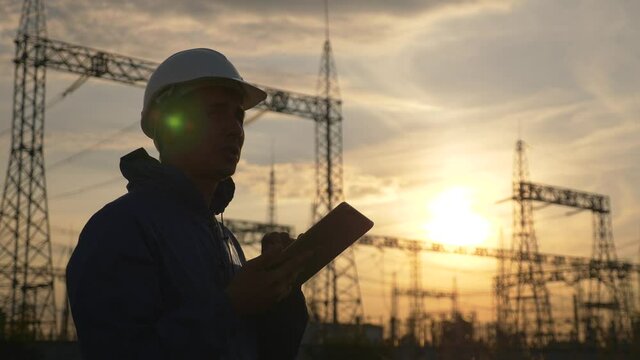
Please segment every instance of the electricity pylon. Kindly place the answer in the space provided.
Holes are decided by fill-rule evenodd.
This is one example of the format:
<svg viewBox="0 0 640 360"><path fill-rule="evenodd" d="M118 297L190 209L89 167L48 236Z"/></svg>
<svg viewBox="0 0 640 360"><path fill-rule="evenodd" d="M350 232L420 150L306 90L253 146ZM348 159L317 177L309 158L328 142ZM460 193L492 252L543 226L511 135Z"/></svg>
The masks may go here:
<svg viewBox="0 0 640 360"><path fill-rule="evenodd" d="M6 318L7 334L22 334L29 337L42 338L55 331L56 319L54 292L54 276L52 269L43 149L45 102L45 76L47 68L78 75L83 79L94 77L129 85L144 86L158 63L112 53L48 38L46 31L43 0L25 0L16 42L12 138L11 151L3 195L0 225L0 319ZM318 188L316 213L320 215L327 212L343 198L342 175L341 101L328 96L318 97L264 86L260 86L267 94L266 100L256 106L262 112L269 111L292 115L314 121L316 125L316 151ZM338 317L338 311L333 312L342 322L354 322L362 316L359 286L356 293L350 287L334 293L331 309L346 309ZM349 267L336 266L333 275L336 280L348 276L350 285L358 282L352 253ZM273 228L261 226L262 230ZM351 307L359 311L348 311Z"/></svg>
<svg viewBox="0 0 640 360"><path fill-rule="evenodd" d="M344 200L342 160L342 116L340 94L335 63L329 36L328 15L328 5L325 1L326 33L321 60L317 88L320 110L315 120L316 152L316 196L313 217L316 222ZM312 320L325 323L359 323L363 316L363 310L354 251L349 248L328 265L312 279L307 287L309 294L308 302Z"/></svg>
<svg viewBox="0 0 640 360"><path fill-rule="evenodd" d="M545 346L555 340L554 324L546 281L541 263L535 260L540 254L534 227L532 201L523 191L521 184L529 181L529 172L525 144L521 139L516 142L516 151L514 159L513 180L513 221L511 250L526 254L522 258L514 259L509 259L507 265L509 272L517 274L517 280L514 286L506 286L503 278L497 281L498 286L497 291L500 318L502 327L501 332L515 336L516 345L531 349L534 356Z"/></svg>
<svg viewBox="0 0 640 360"><path fill-rule="evenodd" d="M546 283L564 280L556 271L550 278L537 259L540 255L533 226L533 202L571 207L580 211L591 211L593 218L592 256L589 262L580 266L570 281L577 289L576 305L582 315L582 328L577 326L576 337L593 347L601 348L613 343L630 342L632 335L630 318L633 306L630 283L632 268L618 262L612 233L610 200L608 196L530 182L525 151L523 141L517 142L513 184L514 220L512 249L527 254L522 258L510 261L510 274L497 279L497 285L499 324L503 333L513 335L533 351L533 356L541 353L537 352L555 339L554 326ZM582 300L582 295L586 290L587 300Z"/></svg>
<svg viewBox="0 0 640 360"><path fill-rule="evenodd" d="M0 300L6 321L9 337L33 339L53 336L56 328L56 312L51 250L43 148L46 68L44 61L45 53L44 48L34 45L29 39L46 37L47 33L43 0L28 0L24 2L16 39L13 109L12 122L12 139L0 214Z"/></svg>
<svg viewBox="0 0 640 360"><path fill-rule="evenodd" d="M270 224L276 224L276 188L275 165L275 159L274 155L273 144L272 145L271 164L269 176L269 182L268 205L268 217L267 222Z"/></svg>

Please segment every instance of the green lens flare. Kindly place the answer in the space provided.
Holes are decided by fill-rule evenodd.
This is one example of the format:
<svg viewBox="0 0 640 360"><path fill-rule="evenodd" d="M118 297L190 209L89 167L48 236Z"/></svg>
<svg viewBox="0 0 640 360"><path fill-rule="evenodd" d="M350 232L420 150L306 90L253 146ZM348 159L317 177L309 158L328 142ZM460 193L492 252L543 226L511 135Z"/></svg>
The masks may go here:
<svg viewBox="0 0 640 360"><path fill-rule="evenodd" d="M183 130L184 126L184 118L180 115L176 114L170 116L166 119L166 123L169 129L173 131L174 132L180 132Z"/></svg>

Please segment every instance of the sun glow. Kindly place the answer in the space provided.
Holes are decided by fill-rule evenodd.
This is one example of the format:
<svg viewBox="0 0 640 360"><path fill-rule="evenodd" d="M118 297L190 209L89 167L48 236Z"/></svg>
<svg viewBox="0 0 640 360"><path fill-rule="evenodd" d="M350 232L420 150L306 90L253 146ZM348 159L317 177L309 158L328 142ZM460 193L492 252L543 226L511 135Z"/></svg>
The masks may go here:
<svg viewBox="0 0 640 360"><path fill-rule="evenodd" d="M490 234L490 222L472 209L471 192L468 188L457 187L448 189L438 194L436 198L431 201L428 206L430 221L424 226L429 240L436 242L453 245L476 245L486 241Z"/></svg>

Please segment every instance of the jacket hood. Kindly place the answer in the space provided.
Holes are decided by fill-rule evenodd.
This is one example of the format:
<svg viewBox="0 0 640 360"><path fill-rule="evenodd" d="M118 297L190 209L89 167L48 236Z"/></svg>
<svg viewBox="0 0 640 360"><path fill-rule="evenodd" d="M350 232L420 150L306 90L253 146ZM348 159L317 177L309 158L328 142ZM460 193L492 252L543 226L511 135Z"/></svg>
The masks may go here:
<svg viewBox="0 0 640 360"><path fill-rule="evenodd" d="M176 195L197 211L217 215L223 212L233 198L235 190L235 184L230 177L220 182L217 187L211 205L207 206L193 183L182 171L175 167L167 164L163 164L148 154L144 148L139 148L122 157L120 161L120 171L128 181L127 188L129 192L145 189L159 192L164 194L169 193Z"/></svg>

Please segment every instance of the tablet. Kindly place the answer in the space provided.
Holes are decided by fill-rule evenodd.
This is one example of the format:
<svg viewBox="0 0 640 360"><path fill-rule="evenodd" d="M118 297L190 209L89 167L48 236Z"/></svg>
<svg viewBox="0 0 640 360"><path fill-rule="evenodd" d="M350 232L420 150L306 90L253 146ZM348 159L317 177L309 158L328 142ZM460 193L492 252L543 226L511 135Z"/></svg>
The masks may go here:
<svg viewBox="0 0 640 360"><path fill-rule="evenodd" d="M283 250L285 258L291 258L310 250L313 254L303 266L295 284L302 285L372 228L374 223L346 202L342 202L291 244Z"/></svg>

